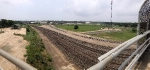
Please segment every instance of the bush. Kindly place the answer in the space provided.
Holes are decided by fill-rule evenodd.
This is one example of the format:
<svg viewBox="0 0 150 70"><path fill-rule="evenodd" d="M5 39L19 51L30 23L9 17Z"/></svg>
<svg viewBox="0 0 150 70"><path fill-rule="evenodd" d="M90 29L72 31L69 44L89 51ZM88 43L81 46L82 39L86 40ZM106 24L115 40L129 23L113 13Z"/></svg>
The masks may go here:
<svg viewBox="0 0 150 70"><path fill-rule="evenodd" d="M132 32L134 33L138 31L137 30L136 28L132 28Z"/></svg>
<svg viewBox="0 0 150 70"><path fill-rule="evenodd" d="M26 28L27 32L30 32L29 27L28 25Z"/></svg>
<svg viewBox="0 0 150 70"><path fill-rule="evenodd" d="M74 29L78 29L79 28L77 24L76 26L75 24Z"/></svg>

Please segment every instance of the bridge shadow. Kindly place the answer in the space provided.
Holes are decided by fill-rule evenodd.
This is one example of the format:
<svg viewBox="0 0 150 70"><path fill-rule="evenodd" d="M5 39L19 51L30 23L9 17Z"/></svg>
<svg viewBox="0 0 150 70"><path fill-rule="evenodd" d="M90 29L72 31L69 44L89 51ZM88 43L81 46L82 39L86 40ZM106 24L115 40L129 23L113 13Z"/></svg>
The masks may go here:
<svg viewBox="0 0 150 70"><path fill-rule="evenodd" d="M138 61L134 68L132 69L135 70L150 70L150 46L149 46L146 51L145 51L141 57ZM149 66L149 67L148 68L148 66Z"/></svg>

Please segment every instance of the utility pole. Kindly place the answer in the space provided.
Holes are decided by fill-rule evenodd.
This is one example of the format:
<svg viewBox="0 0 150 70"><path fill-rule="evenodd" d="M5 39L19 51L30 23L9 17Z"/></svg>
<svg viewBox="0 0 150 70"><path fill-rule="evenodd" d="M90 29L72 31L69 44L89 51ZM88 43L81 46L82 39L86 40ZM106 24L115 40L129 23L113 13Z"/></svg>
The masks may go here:
<svg viewBox="0 0 150 70"><path fill-rule="evenodd" d="M112 26L112 10L113 0L111 0L111 20L110 18L111 22L111 28Z"/></svg>

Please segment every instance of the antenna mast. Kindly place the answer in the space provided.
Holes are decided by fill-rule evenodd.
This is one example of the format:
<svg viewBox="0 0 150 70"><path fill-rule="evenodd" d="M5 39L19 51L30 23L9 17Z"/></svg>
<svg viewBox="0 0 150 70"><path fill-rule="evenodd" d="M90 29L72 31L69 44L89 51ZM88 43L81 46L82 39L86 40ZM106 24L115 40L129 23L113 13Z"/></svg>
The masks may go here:
<svg viewBox="0 0 150 70"><path fill-rule="evenodd" d="M112 26L112 10L113 0L111 0L111 28Z"/></svg>

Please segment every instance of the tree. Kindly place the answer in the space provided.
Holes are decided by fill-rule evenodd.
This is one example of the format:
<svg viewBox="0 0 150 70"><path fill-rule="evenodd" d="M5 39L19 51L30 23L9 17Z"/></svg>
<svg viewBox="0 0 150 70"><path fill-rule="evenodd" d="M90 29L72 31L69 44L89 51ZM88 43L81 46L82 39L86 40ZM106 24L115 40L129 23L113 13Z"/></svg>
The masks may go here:
<svg viewBox="0 0 150 70"><path fill-rule="evenodd" d="M7 20L5 19L1 19L1 24L3 28L6 27L7 23Z"/></svg>
<svg viewBox="0 0 150 70"><path fill-rule="evenodd" d="M137 32L136 28L132 28L132 32L134 33Z"/></svg>
<svg viewBox="0 0 150 70"><path fill-rule="evenodd" d="M10 27L10 26L14 25L15 22L11 20L1 19L1 20L0 24L2 28L6 27Z"/></svg>
<svg viewBox="0 0 150 70"><path fill-rule="evenodd" d="M13 25L14 25L14 21L10 20L7 20L7 27L9 27Z"/></svg>
<svg viewBox="0 0 150 70"><path fill-rule="evenodd" d="M79 28L77 24L76 26L75 24L74 29L78 29Z"/></svg>

